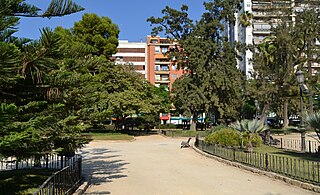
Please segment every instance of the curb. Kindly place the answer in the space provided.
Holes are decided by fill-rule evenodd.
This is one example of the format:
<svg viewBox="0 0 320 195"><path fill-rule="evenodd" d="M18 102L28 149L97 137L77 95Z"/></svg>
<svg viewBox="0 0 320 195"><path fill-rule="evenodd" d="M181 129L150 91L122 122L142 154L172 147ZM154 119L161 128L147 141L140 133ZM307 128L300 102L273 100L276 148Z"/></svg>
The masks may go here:
<svg viewBox="0 0 320 195"><path fill-rule="evenodd" d="M86 177L85 176L82 180L82 183L78 189L77 188L76 192L73 193L73 195L80 195L84 194L87 189L91 183L92 176L91 175Z"/></svg>
<svg viewBox="0 0 320 195"><path fill-rule="evenodd" d="M192 143L191 148L196 152L202 155L207 157L218 161L228 165L243 169L251 172L256 173L260 175L264 175L270 178L279 180L284 181L284 182L301 188L318 193L320 193L320 186L317 186L312 184L306 183L296 180L271 172L264 171L259 169L248 166L235 162L230 161L207 153L202 151L194 146L194 143Z"/></svg>

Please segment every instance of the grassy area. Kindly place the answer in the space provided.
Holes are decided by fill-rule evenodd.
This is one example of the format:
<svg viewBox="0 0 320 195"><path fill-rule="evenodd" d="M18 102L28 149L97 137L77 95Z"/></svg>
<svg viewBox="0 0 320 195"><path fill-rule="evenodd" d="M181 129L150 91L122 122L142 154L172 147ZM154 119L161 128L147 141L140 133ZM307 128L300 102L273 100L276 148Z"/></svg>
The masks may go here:
<svg viewBox="0 0 320 195"><path fill-rule="evenodd" d="M209 134L212 131L199 131L183 130L163 130L167 133L164 135L172 137L195 137L197 133L200 137L203 137Z"/></svg>
<svg viewBox="0 0 320 195"><path fill-rule="evenodd" d="M1 171L0 174L0 194L11 195L12 194L20 195L33 194L39 186L43 184L46 179L52 175L54 171L53 170L41 169L34 169L30 170L23 170Z"/></svg>
<svg viewBox="0 0 320 195"><path fill-rule="evenodd" d="M261 169L266 170L284 175L304 182L307 182L319 185L320 181L320 159L315 156L311 154L307 154L279 149L268 146L262 146L254 149L254 153L246 152L239 149L233 150L235 149L220 146L216 145L209 145L200 140L199 143L199 148L204 151L209 153L229 160L234 161Z"/></svg>
<svg viewBox="0 0 320 195"><path fill-rule="evenodd" d="M90 137L94 140L132 140L135 138L132 136L127 134L117 133L94 133L90 132L92 133L87 133L84 135L88 136L92 136Z"/></svg>
<svg viewBox="0 0 320 195"><path fill-rule="evenodd" d="M254 149L255 152L263 153L267 153L273 155L277 155L283 157L290 157L302 160L304 160L319 161L320 163L320 158L318 157L314 154L297 152L298 151L291 151L282 149L269 146L265 145L262 145L262 146L255 148Z"/></svg>

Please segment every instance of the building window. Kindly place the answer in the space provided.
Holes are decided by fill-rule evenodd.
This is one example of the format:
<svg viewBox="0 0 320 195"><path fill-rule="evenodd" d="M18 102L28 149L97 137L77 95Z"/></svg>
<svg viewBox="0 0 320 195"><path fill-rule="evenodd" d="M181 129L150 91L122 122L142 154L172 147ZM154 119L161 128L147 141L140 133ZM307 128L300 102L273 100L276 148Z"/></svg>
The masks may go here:
<svg viewBox="0 0 320 195"><path fill-rule="evenodd" d="M117 56L116 59L116 61L121 62L123 61L123 57L121 56Z"/></svg>
<svg viewBox="0 0 320 195"><path fill-rule="evenodd" d="M155 53L160 53L160 46L155 46Z"/></svg>
<svg viewBox="0 0 320 195"><path fill-rule="evenodd" d="M155 75L155 79L156 81L160 81L161 79L160 75Z"/></svg>
<svg viewBox="0 0 320 195"><path fill-rule="evenodd" d="M162 81L168 81L169 79L168 75L162 75Z"/></svg>
<svg viewBox="0 0 320 195"><path fill-rule="evenodd" d="M172 78L175 79L179 78L178 77L178 75L176 74L172 74Z"/></svg>
<svg viewBox="0 0 320 195"><path fill-rule="evenodd" d="M247 2L246 7L250 7L249 8L252 6L250 5L252 4L248 3Z"/></svg>
<svg viewBox="0 0 320 195"><path fill-rule="evenodd" d="M169 67L167 66L163 66L162 65L161 70L165 71L169 71Z"/></svg>
<svg viewBox="0 0 320 195"><path fill-rule="evenodd" d="M162 46L161 51L163 54L168 52L168 47L163 47Z"/></svg>
<svg viewBox="0 0 320 195"><path fill-rule="evenodd" d="M155 71L160 71L160 65L155 65Z"/></svg>

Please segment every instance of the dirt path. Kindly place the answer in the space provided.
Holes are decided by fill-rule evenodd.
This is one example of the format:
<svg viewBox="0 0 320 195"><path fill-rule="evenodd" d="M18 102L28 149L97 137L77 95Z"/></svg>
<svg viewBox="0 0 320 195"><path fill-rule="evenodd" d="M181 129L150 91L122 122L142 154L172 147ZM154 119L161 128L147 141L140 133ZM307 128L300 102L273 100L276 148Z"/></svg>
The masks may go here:
<svg viewBox="0 0 320 195"><path fill-rule="evenodd" d="M275 181L265 176L262 176L233 167L216 161L203 156L188 148L184 149L180 149L180 143L182 139L176 139L166 138L159 136L150 136L146 137L138 137L136 141L132 142L112 142L108 141L92 142L82 151L84 157L83 166L85 174L93 174L92 183L85 194L145 195L176 195L180 194L187 195L253 195L305 195L314 193L292 186L280 181Z"/></svg>

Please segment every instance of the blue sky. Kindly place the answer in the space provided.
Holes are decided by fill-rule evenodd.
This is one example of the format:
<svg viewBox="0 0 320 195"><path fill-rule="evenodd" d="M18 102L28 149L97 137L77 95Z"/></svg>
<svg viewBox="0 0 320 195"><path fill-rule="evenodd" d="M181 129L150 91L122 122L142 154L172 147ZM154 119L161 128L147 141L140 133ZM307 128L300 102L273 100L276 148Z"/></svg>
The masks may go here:
<svg viewBox="0 0 320 195"><path fill-rule="evenodd" d="M184 4L188 5L190 17L194 20L199 20L204 10L203 5L203 1L195 0L73 0L77 3L85 8L85 11L67 16L56 18L46 19L48 18L21 18L19 26L18 25L19 31L14 35L21 37L25 37L34 39L38 39L40 35L39 29L47 26L54 29L57 26L62 26L65 28L71 28L75 22L81 20L81 16L85 13L95 13L100 16L108 16L113 22L119 26L120 30L119 39L123 40L136 41L145 40L147 35L150 35L151 31L150 24L145 20L151 16L161 16L161 10L167 5L173 8L178 9ZM27 3L33 4L44 10L48 5L50 1L48 0L26 0Z"/></svg>

